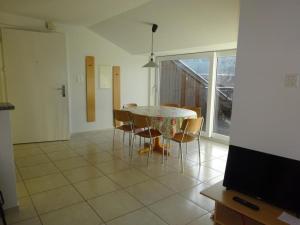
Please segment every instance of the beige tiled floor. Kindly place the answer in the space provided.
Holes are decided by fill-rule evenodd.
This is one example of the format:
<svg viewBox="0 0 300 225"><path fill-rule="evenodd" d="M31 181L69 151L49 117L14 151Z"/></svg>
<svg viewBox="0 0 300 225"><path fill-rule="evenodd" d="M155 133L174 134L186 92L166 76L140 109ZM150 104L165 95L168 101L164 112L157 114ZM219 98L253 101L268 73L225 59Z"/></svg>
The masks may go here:
<svg viewBox="0 0 300 225"><path fill-rule="evenodd" d="M177 144L172 144L171 155L166 163L162 164L161 155L155 153L151 156L149 168L146 164L146 155L137 155L138 142L135 147L135 152L132 162L128 156L128 138L123 145L121 132L116 137L113 151L112 130L75 134L70 141L66 141L19 145L15 146L15 157L17 169L18 191L20 206L19 210L11 210L6 213L9 224L20 225L139 225L212 225L210 217L214 207L214 202L199 194L199 192L222 179L226 163L228 146L202 139L201 146L201 163L199 167L197 145L189 144L187 153L184 157L185 172L180 174L180 165L177 158Z"/></svg>

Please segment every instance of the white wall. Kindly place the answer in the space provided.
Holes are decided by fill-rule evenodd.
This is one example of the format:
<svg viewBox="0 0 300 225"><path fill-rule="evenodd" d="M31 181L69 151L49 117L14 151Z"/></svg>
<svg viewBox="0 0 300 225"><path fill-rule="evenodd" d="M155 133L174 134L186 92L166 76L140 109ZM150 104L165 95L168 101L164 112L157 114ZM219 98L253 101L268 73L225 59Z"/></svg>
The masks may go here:
<svg viewBox="0 0 300 225"><path fill-rule="evenodd" d="M85 96L85 80L81 81L78 81L78 77L85 78L85 70L84 59L86 55L94 55L96 59L96 65L117 65L121 66L121 104L132 102L135 102L140 105L148 105L148 70L141 67L147 62L147 57L143 56L133 56L94 33L88 29L83 27L69 27L66 29L68 48L68 53L70 68L71 104L71 131L76 132L85 131L93 129L102 129L112 127L112 89L96 89L96 123L86 123ZM96 76L98 73L96 70Z"/></svg>
<svg viewBox="0 0 300 225"><path fill-rule="evenodd" d="M96 65L119 65L121 68L121 105L130 102L135 102L140 105L148 105L148 71L142 67L148 59L146 56L133 56L120 48L84 27L76 26L58 25L58 31L66 33L69 77L70 98L71 128L72 133L80 132L98 129L103 129L112 127L112 89L96 89L96 122L87 124L86 119L85 90L85 55L94 55L96 59ZM17 26L26 29L41 30L45 30L44 25L44 21L30 18L17 16L0 12L0 26ZM97 76L98 71L95 72Z"/></svg>
<svg viewBox="0 0 300 225"><path fill-rule="evenodd" d="M284 85L284 75L290 73L300 73L300 4L299 0L241 0L240 25L237 55L237 64L231 130L231 144L256 150L300 160L300 88L286 88Z"/></svg>

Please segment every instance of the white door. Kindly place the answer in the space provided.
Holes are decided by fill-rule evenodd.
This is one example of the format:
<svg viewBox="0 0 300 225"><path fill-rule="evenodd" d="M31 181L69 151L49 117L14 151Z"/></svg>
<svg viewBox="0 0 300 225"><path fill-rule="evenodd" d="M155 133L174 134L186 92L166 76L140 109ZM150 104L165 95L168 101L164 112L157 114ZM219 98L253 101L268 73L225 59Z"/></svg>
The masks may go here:
<svg viewBox="0 0 300 225"><path fill-rule="evenodd" d="M55 33L47 33L27 31L8 29L4 29L2 33L3 35L3 48L8 101L15 105L15 109L12 113L12 130L14 143L24 143L48 141L64 140L69 138L69 120L67 86L68 82L66 64L66 53L65 38L63 34ZM65 90L61 90L64 86Z"/></svg>

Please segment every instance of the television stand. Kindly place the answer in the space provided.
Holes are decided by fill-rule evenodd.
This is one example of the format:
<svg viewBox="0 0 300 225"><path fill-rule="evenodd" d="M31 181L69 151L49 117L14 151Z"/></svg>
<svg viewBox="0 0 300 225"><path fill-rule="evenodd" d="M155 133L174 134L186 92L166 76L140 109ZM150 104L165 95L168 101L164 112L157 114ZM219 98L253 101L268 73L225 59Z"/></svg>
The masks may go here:
<svg viewBox="0 0 300 225"><path fill-rule="evenodd" d="M205 196L215 201L215 208L214 219L215 225L272 225L288 225L284 222L279 220L278 217L282 214L283 210L262 201L232 190L228 190L222 185L223 181L218 183L201 192ZM241 198L258 206L260 210L258 211L253 210L233 200L235 196Z"/></svg>

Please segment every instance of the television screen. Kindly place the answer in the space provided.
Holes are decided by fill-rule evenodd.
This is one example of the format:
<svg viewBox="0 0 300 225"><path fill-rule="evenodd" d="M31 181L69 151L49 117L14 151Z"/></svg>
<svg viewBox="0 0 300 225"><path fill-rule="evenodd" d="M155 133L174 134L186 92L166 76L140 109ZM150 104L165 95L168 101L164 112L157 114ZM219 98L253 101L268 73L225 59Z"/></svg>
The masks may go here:
<svg viewBox="0 0 300 225"><path fill-rule="evenodd" d="M290 159L273 155L252 150L230 145L229 152L223 184L227 188L241 192L263 200L276 206L292 212L300 216L300 161Z"/></svg>

